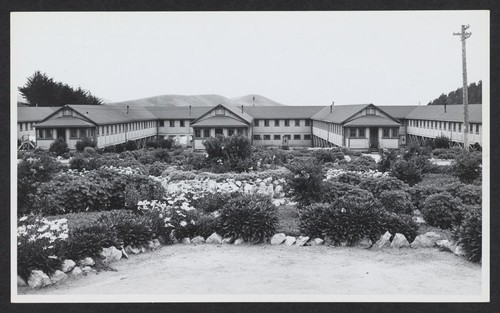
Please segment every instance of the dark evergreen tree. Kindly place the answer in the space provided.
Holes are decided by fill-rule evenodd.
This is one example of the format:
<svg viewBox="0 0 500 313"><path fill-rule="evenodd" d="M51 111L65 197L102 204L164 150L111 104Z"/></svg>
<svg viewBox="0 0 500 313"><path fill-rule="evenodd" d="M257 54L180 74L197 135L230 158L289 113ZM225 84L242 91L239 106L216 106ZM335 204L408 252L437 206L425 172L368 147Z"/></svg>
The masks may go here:
<svg viewBox="0 0 500 313"><path fill-rule="evenodd" d="M99 105L104 104L102 100L94 96L90 92L79 87L75 89L61 82L56 82L45 74L37 71L30 77L28 77L27 82L24 86L18 88L20 92L26 99L31 106L62 106L66 104L86 104Z"/></svg>
<svg viewBox="0 0 500 313"><path fill-rule="evenodd" d="M458 88L458 89L449 93L448 95L442 94L436 99L428 103L428 105L442 105L446 104L450 105L459 104L463 104L463 88ZM478 84L474 83L471 83L468 88L468 96L469 104L482 104L482 81L479 81Z"/></svg>

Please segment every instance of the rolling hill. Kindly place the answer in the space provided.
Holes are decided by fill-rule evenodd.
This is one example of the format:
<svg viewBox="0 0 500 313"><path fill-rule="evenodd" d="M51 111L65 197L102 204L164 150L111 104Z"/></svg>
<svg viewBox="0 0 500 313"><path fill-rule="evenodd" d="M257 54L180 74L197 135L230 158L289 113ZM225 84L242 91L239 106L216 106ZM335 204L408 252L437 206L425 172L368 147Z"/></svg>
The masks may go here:
<svg viewBox="0 0 500 313"><path fill-rule="evenodd" d="M104 104L107 105L113 105L148 106L158 106L177 107L188 106L190 105L194 107L209 106L214 106L218 104L240 105L251 106L253 105L253 97L255 96L255 106L266 106L283 105L260 95L248 95L241 97L230 99L220 95L210 94L207 95L164 95L133 100L109 103Z"/></svg>

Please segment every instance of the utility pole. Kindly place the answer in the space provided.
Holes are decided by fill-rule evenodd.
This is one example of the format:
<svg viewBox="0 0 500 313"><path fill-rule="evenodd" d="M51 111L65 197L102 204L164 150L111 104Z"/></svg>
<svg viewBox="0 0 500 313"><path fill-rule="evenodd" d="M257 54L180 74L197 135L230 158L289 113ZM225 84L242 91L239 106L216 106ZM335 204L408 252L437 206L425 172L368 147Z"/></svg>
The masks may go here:
<svg viewBox="0 0 500 313"><path fill-rule="evenodd" d="M469 151L468 137L469 129L468 102L468 90L467 79L466 56L466 39L471 36L471 32L466 32L470 25L461 25L461 33L453 33L453 35L461 36L462 46L462 57L463 79L463 94L464 116L464 147L466 151Z"/></svg>

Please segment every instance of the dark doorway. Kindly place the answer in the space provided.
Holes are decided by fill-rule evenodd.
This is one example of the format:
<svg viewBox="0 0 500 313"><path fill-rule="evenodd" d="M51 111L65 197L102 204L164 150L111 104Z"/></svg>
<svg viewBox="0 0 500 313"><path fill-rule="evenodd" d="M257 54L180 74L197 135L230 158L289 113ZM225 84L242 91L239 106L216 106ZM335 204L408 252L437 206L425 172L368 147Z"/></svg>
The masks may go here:
<svg viewBox="0 0 500 313"><path fill-rule="evenodd" d="M56 134L57 138L62 138L65 142L66 140L66 135L65 135L66 133L64 128L59 128L56 130Z"/></svg>
<svg viewBox="0 0 500 313"><path fill-rule="evenodd" d="M370 128L370 148L378 148L378 128Z"/></svg>

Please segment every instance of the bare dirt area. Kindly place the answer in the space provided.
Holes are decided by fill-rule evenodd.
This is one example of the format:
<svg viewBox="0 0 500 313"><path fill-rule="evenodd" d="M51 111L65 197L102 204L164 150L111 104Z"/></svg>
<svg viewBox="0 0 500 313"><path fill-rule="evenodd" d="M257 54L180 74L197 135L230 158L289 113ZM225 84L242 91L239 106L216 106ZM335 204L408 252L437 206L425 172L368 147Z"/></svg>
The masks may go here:
<svg viewBox="0 0 500 313"><path fill-rule="evenodd" d="M197 246L191 245L179 245L165 246L156 251L131 257L128 261L124 259L112 265L118 272L108 271L89 274L85 277L69 279L63 283L38 290L33 290L23 287L18 290L19 295L119 295L136 294L153 295L204 294L295 294L350 295L476 295L481 293L481 267L456 256L436 249L400 250L385 249L380 251L346 247L306 247L259 245L247 245L243 246L225 245L219 246L206 244Z"/></svg>

